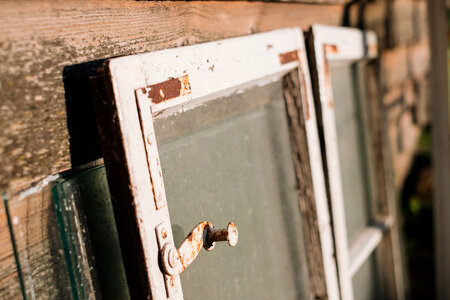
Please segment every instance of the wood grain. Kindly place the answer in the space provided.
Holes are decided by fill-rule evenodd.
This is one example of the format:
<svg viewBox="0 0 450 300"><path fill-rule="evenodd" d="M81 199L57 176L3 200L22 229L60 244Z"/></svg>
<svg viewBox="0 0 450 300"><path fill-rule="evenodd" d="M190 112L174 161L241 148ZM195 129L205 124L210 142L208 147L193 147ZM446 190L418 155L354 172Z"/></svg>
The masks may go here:
<svg viewBox="0 0 450 300"><path fill-rule="evenodd" d="M18 195L20 191L51 174L60 172L102 157L91 99L91 90L89 79L106 58L127 55L238 36L285 27L298 26L306 30L313 22L339 25L343 10L343 6L230 2L178 2L96 1L51 1L0 1L0 162L0 191L7 191L9 195ZM65 270L63 259L59 253L60 245L52 200L48 191L41 191L27 200L22 198L15 213L24 228L25 236L33 237L34 242L20 243L20 250L28 261L33 280L39 281L38 296L46 297L55 294L55 289L65 291L69 285L66 277L52 270ZM0 296L10 299L20 297L20 293L12 248L3 246L0 255ZM9 235L7 226L0 226L0 236L7 246ZM27 204L33 202L38 207L31 216ZM0 210L0 218L5 218L4 214Z"/></svg>
<svg viewBox="0 0 450 300"><path fill-rule="evenodd" d="M300 84L298 71L293 71L283 78L283 84L286 107L289 123L293 161L296 173L299 196L299 203L302 215L306 253L308 262L308 268L310 277L311 291L313 299L328 299L327 286L324 271L324 266L321 241L320 236L320 230L318 226L317 216L310 164L307 135L306 133L304 108L300 94Z"/></svg>
<svg viewBox="0 0 450 300"><path fill-rule="evenodd" d="M61 297L61 293L67 292L70 296L70 289L65 272L65 265L61 250L62 248L58 233L58 229L55 218L53 203L50 197L50 190L47 186L42 191L23 198L19 196L8 199L8 206L15 238L17 254L20 264L21 273L27 297L31 298L33 293L39 299L55 297ZM3 242L0 251L0 299L20 299L22 296L16 262L10 239L9 230L6 223L2 223L0 234ZM2 213L2 219L7 217Z"/></svg>
<svg viewBox="0 0 450 300"><path fill-rule="evenodd" d="M174 47L271 30L276 28L298 26L306 30L312 23L339 24L344 7L337 5L319 5L283 3L213 2L165 2L109 1L70 1L0 1L0 136L0 190L17 186L21 187L46 175L63 171L77 165L91 161L101 156L90 97L90 90L87 78L94 73L100 62L106 58Z"/></svg>

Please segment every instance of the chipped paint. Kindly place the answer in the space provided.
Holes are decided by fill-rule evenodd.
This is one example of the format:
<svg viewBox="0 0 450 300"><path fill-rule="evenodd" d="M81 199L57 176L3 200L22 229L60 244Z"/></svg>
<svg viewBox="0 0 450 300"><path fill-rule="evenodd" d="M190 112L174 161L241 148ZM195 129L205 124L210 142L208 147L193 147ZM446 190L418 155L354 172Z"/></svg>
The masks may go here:
<svg viewBox="0 0 450 300"><path fill-rule="evenodd" d="M166 81L151 85L141 90L145 93L152 103L156 104L172 99L189 94L191 93L191 89L188 75L177 78L172 78ZM214 67L213 65L211 71L213 71Z"/></svg>
<svg viewBox="0 0 450 300"><path fill-rule="evenodd" d="M145 88L136 90L139 116L141 125L141 129L145 138L145 146L147 157L147 162L150 173L150 178L152 191L156 209L159 210L166 206L167 204L161 167L159 160L158 148L155 135L151 113L148 108L149 108L147 97L149 88ZM159 93L165 95L163 91Z"/></svg>
<svg viewBox="0 0 450 300"><path fill-rule="evenodd" d="M336 54L338 53L338 49L337 45L329 44L324 44L324 50L326 54L331 54L329 53Z"/></svg>
<svg viewBox="0 0 450 300"><path fill-rule="evenodd" d="M309 101L306 84L306 76L302 66L299 67L300 79L301 90L300 88L301 96L301 98L303 106L304 113L305 115L305 119L308 120L310 119L310 114Z"/></svg>
<svg viewBox="0 0 450 300"><path fill-rule="evenodd" d="M279 58L280 62L282 65L285 64L295 61L296 61L299 59L298 54L298 50L294 50L288 52L279 54Z"/></svg>
<svg viewBox="0 0 450 300"><path fill-rule="evenodd" d="M20 201L29 196L30 195L40 192L46 186L51 182L52 182L60 178L60 175L58 174L54 174L56 175L52 175L48 176L42 180L32 187L24 191L23 191L19 194L18 201Z"/></svg>

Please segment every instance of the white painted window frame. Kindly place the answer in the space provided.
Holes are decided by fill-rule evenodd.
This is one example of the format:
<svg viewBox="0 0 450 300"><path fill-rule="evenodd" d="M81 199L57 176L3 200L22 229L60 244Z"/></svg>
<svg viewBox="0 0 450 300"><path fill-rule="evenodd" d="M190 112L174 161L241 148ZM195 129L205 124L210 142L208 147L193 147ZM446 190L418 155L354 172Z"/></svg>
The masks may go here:
<svg viewBox="0 0 450 300"><path fill-rule="evenodd" d="M335 63L340 64L350 64L360 61L375 59L378 55L378 47L376 35L371 31L362 31L357 29L322 25L313 25L311 29L310 42L311 53L314 57L309 59L314 61L314 69L310 71L315 73L318 87L316 105L320 105L321 117L326 152L327 170L330 194L331 211L333 222L338 273L341 298L345 300L354 300L352 281L352 277L380 244L386 231L390 238L395 220L395 205L389 202L390 212L382 221L382 226L368 226L360 232L351 245L348 244L343 192L337 140L338 140L336 128L334 106L338 105L333 100L333 93L331 82L329 64ZM392 268L384 265L384 269L395 273L395 290L387 293L398 299L403 299L404 295L400 261L393 261ZM389 251L398 252L399 247L390 247ZM394 257L400 257L395 253Z"/></svg>
<svg viewBox="0 0 450 300"><path fill-rule="evenodd" d="M100 132L113 124L120 134L116 143L123 154L122 158L107 157L109 149L104 149L106 169L115 170L119 167L125 167L129 185L125 186L137 220L136 227L145 260L149 289L152 299L183 299L179 276L168 277L162 273L157 263L159 251L155 229L161 223L171 224L166 203L163 180L160 174L159 156L153 129L153 119L185 111L203 103L223 96L241 92L250 87L269 83L296 69L303 75L299 78L305 88L300 91L310 111L305 121L313 184L324 266L324 271L329 299L339 299L339 292L331 229L315 112L303 35L296 27L248 36L125 57L110 59L105 64L103 72L107 88L108 100L104 100L97 104L98 109L106 108L112 111L106 118L98 121ZM188 80L180 96L157 104L151 103L147 97L148 89L156 84L172 79ZM295 59L282 62L280 54L295 53ZM168 294L163 287L171 282L174 287ZM104 147L110 142L100 134ZM170 226L167 226L169 238L173 241ZM112 188L113 203L124 199L114 199L114 190Z"/></svg>

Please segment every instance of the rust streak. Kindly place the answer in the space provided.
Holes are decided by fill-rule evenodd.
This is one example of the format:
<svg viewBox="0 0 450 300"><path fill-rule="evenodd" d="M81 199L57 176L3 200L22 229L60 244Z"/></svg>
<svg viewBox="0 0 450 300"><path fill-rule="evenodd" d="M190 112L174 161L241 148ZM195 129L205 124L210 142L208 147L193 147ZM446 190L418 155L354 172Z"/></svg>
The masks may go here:
<svg viewBox="0 0 450 300"><path fill-rule="evenodd" d="M327 58L327 46L325 43L324 48L324 72L324 76L326 88L326 93L327 93L326 97L328 98L328 105L330 108L334 108L334 103L332 95L332 88L330 75L330 71ZM329 45L332 46L334 45Z"/></svg>
<svg viewBox="0 0 450 300"><path fill-rule="evenodd" d="M172 78L166 81L151 85L147 87L147 96L151 101L152 103L156 104L175 98L186 95L191 93L191 89L188 75L177 78Z"/></svg>
<svg viewBox="0 0 450 300"><path fill-rule="evenodd" d="M299 59L298 54L298 50L294 50L289 52L279 54L280 63L282 64L286 64L297 60Z"/></svg>

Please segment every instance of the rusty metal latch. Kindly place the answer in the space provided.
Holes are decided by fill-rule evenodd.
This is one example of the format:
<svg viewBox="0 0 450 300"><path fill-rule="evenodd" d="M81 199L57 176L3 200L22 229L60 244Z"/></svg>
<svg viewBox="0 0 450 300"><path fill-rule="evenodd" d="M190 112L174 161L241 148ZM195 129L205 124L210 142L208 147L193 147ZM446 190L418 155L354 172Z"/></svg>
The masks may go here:
<svg viewBox="0 0 450 300"><path fill-rule="evenodd" d="M215 246L216 242L223 241L228 241L228 244L232 247L236 246L238 239L238 231L236 226L231 221L228 225L226 229L222 229L216 230L210 222L205 221L198 224L188 235L177 249L173 243L164 241L167 236L167 232L166 225L163 223L157 226L156 231L159 245L162 245L161 258L161 263L165 274L170 275L177 275L184 271L195 259L203 246L208 251L212 250Z"/></svg>

